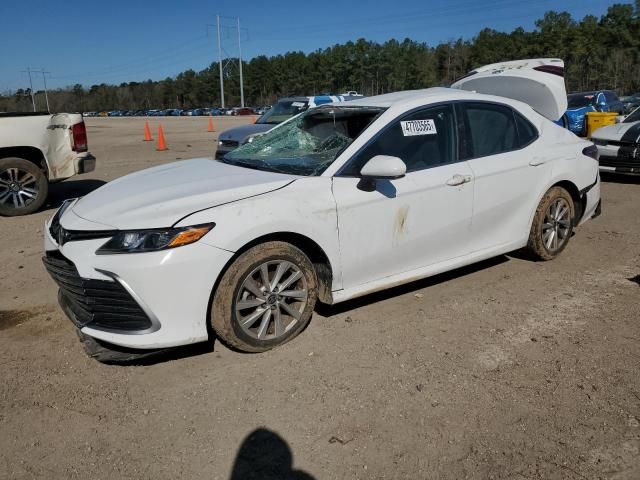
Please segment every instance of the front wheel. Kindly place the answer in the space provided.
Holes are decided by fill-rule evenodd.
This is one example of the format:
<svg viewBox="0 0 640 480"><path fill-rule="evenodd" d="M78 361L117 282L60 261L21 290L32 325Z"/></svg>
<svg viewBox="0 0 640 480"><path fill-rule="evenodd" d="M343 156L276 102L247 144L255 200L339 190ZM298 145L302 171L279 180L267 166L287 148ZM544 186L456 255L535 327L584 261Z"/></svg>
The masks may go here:
<svg viewBox="0 0 640 480"><path fill-rule="evenodd" d="M35 164L25 159L12 157L0 159L0 216L16 216L30 214L39 209L45 202L48 192L48 181L43 171Z"/></svg>
<svg viewBox="0 0 640 480"><path fill-rule="evenodd" d="M531 228L527 248L530 253L540 260L550 260L558 256L567 245L572 234L574 225L575 207L571 194L561 187L552 187L545 195L540 202L536 211Z"/></svg>
<svg viewBox="0 0 640 480"><path fill-rule="evenodd" d="M211 325L217 336L230 346L245 352L262 352L283 344L295 337L304 329L310 320L318 296L317 279L312 263L302 251L293 245L283 242L274 241L254 246L239 256L223 275L214 296L211 311Z"/></svg>

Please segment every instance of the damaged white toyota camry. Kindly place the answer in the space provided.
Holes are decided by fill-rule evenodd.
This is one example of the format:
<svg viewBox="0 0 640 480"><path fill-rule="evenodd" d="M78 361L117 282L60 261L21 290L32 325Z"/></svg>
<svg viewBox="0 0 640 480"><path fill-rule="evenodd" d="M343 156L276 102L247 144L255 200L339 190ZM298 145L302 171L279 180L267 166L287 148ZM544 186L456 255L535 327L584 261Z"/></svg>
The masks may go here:
<svg viewBox="0 0 640 480"><path fill-rule="evenodd" d="M309 321L317 301L333 304L526 247L539 259L552 260L567 246L575 227L600 213L597 148L553 123L567 110L562 61L542 58L492 65L473 71L451 87L400 92L312 108L217 160L200 158L156 167L120 178L82 198L65 203L46 225L44 263L59 287L59 303L90 344L90 352L101 360L205 341L210 332L240 351L261 352L285 343L302 331Z"/></svg>

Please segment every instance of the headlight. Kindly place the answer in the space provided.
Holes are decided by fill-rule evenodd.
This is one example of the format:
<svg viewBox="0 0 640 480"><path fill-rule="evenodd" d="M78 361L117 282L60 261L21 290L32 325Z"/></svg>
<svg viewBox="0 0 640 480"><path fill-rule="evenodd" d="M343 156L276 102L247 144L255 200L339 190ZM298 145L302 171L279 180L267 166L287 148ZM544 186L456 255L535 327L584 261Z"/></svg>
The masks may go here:
<svg viewBox="0 0 640 480"><path fill-rule="evenodd" d="M251 135L245 139L244 144L251 143L257 138L265 134L263 133L256 133Z"/></svg>
<svg viewBox="0 0 640 480"><path fill-rule="evenodd" d="M123 231L119 232L95 252L97 254L108 254L135 253L155 251L179 247L196 242L209 232L215 225L215 223L187 227L128 231Z"/></svg>
<svg viewBox="0 0 640 480"><path fill-rule="evenodd" d="M68 199L63 201L56 214L58 218L62 217L63 213L78 199L76 198L71 198L73 199Z"/></svg>

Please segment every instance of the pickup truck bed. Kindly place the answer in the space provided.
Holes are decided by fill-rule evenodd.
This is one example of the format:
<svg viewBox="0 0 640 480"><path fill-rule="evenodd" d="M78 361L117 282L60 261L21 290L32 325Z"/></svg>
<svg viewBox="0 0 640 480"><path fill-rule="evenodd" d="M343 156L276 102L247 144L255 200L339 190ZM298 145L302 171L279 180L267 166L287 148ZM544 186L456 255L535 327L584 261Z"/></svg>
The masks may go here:
<svg viewBox="0 0 640 480"><path fill-rule="evenodd" d="M95 158L88 151L86 128L81 114L73 113L50 114L49 113L0 113L0 216L13 216L31 213L40 208L46 200L49 183L66 179L75 175L92 171L95 167Z"/></svg>

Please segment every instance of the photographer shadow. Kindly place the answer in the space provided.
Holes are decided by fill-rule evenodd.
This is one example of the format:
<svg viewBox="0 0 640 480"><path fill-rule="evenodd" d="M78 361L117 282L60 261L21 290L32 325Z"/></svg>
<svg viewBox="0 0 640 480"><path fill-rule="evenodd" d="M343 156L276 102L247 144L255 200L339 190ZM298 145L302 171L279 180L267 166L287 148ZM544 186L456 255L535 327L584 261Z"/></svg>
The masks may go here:
<svg viewBox="0 0 640 480"><path fill-rule="evenodd" d="M230 480L315 480L314 477L303 471L293 469L293 454L287 442L276 433L264 428L259 428L250 433L244 440L239 449L234 462Z"/></svg>

